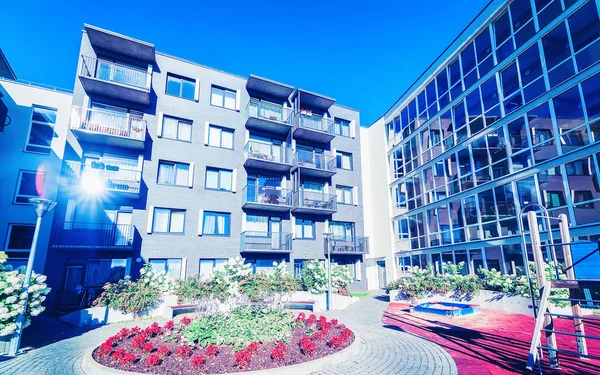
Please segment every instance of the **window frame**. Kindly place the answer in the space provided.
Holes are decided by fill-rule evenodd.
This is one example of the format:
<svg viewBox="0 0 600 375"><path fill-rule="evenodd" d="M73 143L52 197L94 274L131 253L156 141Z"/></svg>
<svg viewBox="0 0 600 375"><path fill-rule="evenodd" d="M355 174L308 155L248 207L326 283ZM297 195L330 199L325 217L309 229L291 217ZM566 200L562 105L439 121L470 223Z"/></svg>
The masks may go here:
<svg viewBox="0 0 600 375"><path fill-rule="evenodd" d="M336 167L339 169L344 170L353 171L353 157L352 153L336 150ZM343 163L343 157L348 157L350 166L350 168L344 168L342 167Z"/></svg>
<svg viewBox="0 0 600 375"><path fill-rule="evenodd" d="M162 121L161 128L162 126L161 138L172 140L189 143L192 143L193 133L193 121L180 118L174 116L164 115ZM165 127L165 119L172 119L177 121L177 134L175 138L170 137L166 136ZM189 140L184 139L180 138L181 123L189 124L190 128L190 135Z"/></svg>
<svg viewBox="0 0 600 375"><path fill-rule="evenodd" d="M236 104L238 99L237 96L237 90L233 90L222 86L215 85L211 85L210 100L211 107L212 106L237 111ZM226 107L225 104L225 92L229 92L234 94L234 103L233 108ZM214 104L213 101L213 91L218 89L221 93L222 102L221 105Z"/></svg>
<svg viewBox="0 0 600 375"><path fill-rule="evenodd" d="M350 205L354 205L354 198L353 187L342 185L336 185L336 197L337 195L336 202L337 204ZM337 200L340 196L337 191L341 191L341 196L343 200L343 201ZM346 201L346 194L349 194L350 202Z"/></svg>
<svg viewBox="0 0 600 375"><path fill-rule="evenodd" d="M157 179L157 184L160 185L168 186L185 187L189 187L188 182L189 182L190 172L190 163L176 162L161 159L158 164ZM169 164L174 165L176 170L178 165L186 166L188 167L187 174L188 174L185 180L185 184L179 185L181 184L173 183L160 182L159 178L160 174L160 170L161 164Z"/></svg>
<svg viewBox="0 0 600 375"><path fill-rule="evenodd" d="M184 263L183 258L148 258L148 262L151 266L152 268L152 262L158 262L162 261L164 265L163 270L165 272L165 276L169 279L169 261L172 260L178 260L179 262L180 269L179 270L179 276L175 277L176 278L181 278L184 273Z"/></svg>
<svg viewBox="0 0 600 375"><path fill-rule="evenodd" d="M231 213L212 211L203 211L202 232L202 236L228 237L231 235ZM225 217L225 228L224 226L225 232L223 233L206 233L205 229L207 220L206 219L210 216L215 216L215 222L218 217ZM219 227L215 226L215 231Z"/></svg>
<svg viewBox="0 0 600 375"><path fill-rule="evenodd" d="M316 240L315 225L315 221L310 219L307 219L295 218L295 222L294 224L296 231L296 239L305 240ZM305 227L306 227L309 222L312 228L312 237L309 237L305 236ZM300 231L298 234L298 225L300 225ZM300 220L301 224L297 224Z"/></svg>
<svg viewBox="0 0 600 375"><path fill-rule="evenodd" d="M192 101L195 101L195 91L197 90L196 83L197 83L195 79L191 79L191 78L179 75L172 73L167 73L165 88L165 94L170 96ZM168 92L168 88L169 78L173 78L179 80L180 82L180 93L179 95L175 95ZM194 95L190 98L184 97L183 94L183 81L185 81L192 82L194 86Z"/></svg>
<svg viewBox="0 0 600 375"><path fill-rule="evenodd" d="M207 146L211 147L220 148L228 150L234 150L235 140L235 130L230 128L220 126L212 124L209 124L208 131ZM211 129L218 129L220 133L219 134L219 145L211 145ZM231 134L231 148L223 146L223 136L222 136L224 131Z"/></svg>
<svg viewBox="0 0 600 375"><path fill-rule="evenodd" d="M337 118L334 118L334 134L337 135L345 137L351 137L351 121L345 119L339 118L335 117ZM347 135L342 133L344 129L347 129ZM339 131L338 133L338 129L339 127Z"/></svg>
<svg viewBox="0 0 600 375"><path fill-rule="evenodd" d="M35 232L35 224L23 223L8 223L8 227L7 232L6 239L4 247L4 251L8 253L9 252L29 253L31 251L31 247L28 249L17 249L9 248L9 245L11 241L11 236L13 232L13 228L16 226L21 227L31 227ZM32 243L33 241L33 232L32 234Z"/></svg>
<svg viewBox="0 0 600 375"><path fill-rule="evenodd" d="M214 167L206 167L204 186L206 190L232 192L234 183L233 178L233 170L226 169ZM208 175L209 171L218 173L217 180L217 188L212 187L208 187L207 183L208 179ZM231 177L230 184L230 188L226 189L221 187L222 176L222 172L229 172Z"/></svg>
<svg viewBox="0 0 600 375"><path fill-rule="evenodd" d="M56 121L58 118L58 109L56 108L33 104L32 109L28 132L25 141L25 146L23 151L25 152L43 155L50 155L52 151L52 144L54 137L54 130L57 122ZM30 143L31 134L34 124L42 126L48 126L52 131L51 137L49 141L50 145L49 146L34 144ZM34 116L36 108L42 109L44 110L53 111L55 115L55 122L53 123L45 122L34 120ZM28 149L29 147L47 150L47 152L39 150L38 151L34 150Z"/></svg>
<svg viewBox="0 0 600 375"><path fill-rule="evenodd" d="M39 198L43 196L44 189L45 185L45 181L47 176L47 172L27 170L20 169L18 174L16 187L14 196L13 197L13 204L18 205L29 205L28 199L32 198ZM25 173L32 174L36 175L35 179L37 183L37 174L43 175L42 191L40 195L20 195L19 192L22 182L22 178ZM27 202L18 202L16 199L20 197L27 199Z"/></svg>
<svg viewBox="0 0 600 375"><path fill-rule="evenodd" d="M162 207L154 207L152 225L152 234L174 234L181 235L185 234L185 230L187 215L187 209L181 209ZM156 217L156 210L169 210L169 216L167 226L167 231L159 231L155 229ZM173 212L183 212L183 217L182 232L175 232L171 231L172 216Z"/></svg>

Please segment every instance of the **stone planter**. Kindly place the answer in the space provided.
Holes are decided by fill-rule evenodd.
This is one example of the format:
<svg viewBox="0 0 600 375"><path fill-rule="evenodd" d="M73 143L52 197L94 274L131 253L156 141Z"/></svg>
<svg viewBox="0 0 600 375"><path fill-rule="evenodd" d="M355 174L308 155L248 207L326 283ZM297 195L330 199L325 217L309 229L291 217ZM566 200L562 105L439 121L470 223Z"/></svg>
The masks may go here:
<svg viewBox="0 0 600 375"><path fill-rule="evenodd" d="M9 352L10 342L12 335L9 335L5 336L0 336L0 355L3 355L8 353Z"/></svg>

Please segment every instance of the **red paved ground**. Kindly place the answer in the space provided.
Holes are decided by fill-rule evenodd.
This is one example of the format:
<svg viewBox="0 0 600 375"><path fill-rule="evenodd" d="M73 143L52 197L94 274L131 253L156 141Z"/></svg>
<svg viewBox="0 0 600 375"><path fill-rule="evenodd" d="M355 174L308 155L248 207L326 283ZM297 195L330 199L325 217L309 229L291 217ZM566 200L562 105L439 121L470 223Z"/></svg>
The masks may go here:
<svg viewBox="0 0 600 375"><path fill-rule="evenodd" d="M409 313L407 304L397 303L390 303L382 319L383 323L423 337L438 344L448 352L457 364L459 375L536 374L538 369L531 373L525 368L534 325L533 317L517 314L509 314L492 310L482 309L480 314L459 318L450 318L420 313ZM583 360L562 354L559 358L561 362L561 370L551 370L548 365L547 357L543 359L543 374L600 374L600 360ZM575 337L558 335L558 349L577 351ZM573 324L569 319L555 319L556 330L573 332ZM585 323L586 334L600 336L600 322L589 322ZM589 354L600 356L600 340L587 340Z"/></svg>

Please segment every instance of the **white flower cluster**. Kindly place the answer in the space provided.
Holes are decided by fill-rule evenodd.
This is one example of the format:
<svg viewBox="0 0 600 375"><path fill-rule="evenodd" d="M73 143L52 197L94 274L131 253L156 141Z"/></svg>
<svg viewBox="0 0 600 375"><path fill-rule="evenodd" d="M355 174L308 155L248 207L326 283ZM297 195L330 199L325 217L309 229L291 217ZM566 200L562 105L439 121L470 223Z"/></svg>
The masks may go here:
<svg viewBox="0 0 600 375"><path fill-rule="evenodd" d="M159 289L163 292L168 292L174 289L174 282L169 278L164 270L159 272L154 271L148 262L140 271L140 277L138 281L148 285L149 287Z"/></svg>
<svg viewBox="0 0 600 375"><path fill-rule="evenodd" d="M45 309L41 304L45 299L50 290L45 283L46 276L33 273L31 279L29 288L27 292L23 291L24 275L18 270L12 270L0 269L0 336L12 335L16 328L16 320L18 315L25 312L24 328L30 324L30 317L39 315ZM26 311L25 309L25 300L29 297Z"/></svg>
<svg viewBox="0 0 600 375"><path fill-rule="evenodd" d="M327 292L327 280L325 266L323 262L316 260L309 260L305 265L305 269L303 272L303 279L304 285L307 289L309 291L316 294L321 294Z"/></svg>
<svg viewBox="0 0 600 375"><path fill-rule="evenodd" d="M226 276L233 281L239 281L252 273L251 264L246 264L245 259L239 257L228 259L224 267Z"/></svg>

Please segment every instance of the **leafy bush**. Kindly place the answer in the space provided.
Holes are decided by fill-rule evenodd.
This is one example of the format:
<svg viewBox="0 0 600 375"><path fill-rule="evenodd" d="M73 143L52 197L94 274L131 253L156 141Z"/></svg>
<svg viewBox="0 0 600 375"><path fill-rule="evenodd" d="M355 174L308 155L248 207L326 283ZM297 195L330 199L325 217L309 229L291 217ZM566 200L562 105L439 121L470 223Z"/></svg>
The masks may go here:
<svg viewBox="0 0 600 375"><path fill-rule="evenodd" d="M252 306L235 308L226 313L220 313L201 317L187 326L182 335L188 343L196 343L203 347L214 345L231 344L236 349L241 349L253 342L287 341L293 329L297 325L292 314L282 309Z"/></svg>
<svg viewBox="0 0 600 375"><path fill-rule="evenodd" d="M315 294L324 294L327 290L327 279L325 267L323 262L316 260L310 260L306 262L302 271L302 280L303 288L308 291Z"/></svg>

